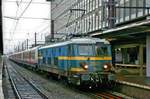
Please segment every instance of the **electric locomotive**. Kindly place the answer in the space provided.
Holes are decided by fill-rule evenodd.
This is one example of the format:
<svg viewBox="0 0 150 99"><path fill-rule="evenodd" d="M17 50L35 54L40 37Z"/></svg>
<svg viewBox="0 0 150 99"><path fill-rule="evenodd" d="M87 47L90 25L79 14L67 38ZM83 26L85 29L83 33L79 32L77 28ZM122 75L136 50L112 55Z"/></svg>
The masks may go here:
<svg viewBox="0 0 150 99"><path fill-rule="evenodd" d="M77 85L89 85L93 84L97 85L103 83L111 82L111 81L115 80L115 75L112 71L112 62L111 47L108 41L107 41L103 39L93 38L89 38L84 37L86 38L73 38L67 41L60 42L54 43L53 44L41 47L38 50L38 59L37 68L48 72L52 75L56 75L59 79L60 78L66 79L68 83L71 83Z"/></svg>

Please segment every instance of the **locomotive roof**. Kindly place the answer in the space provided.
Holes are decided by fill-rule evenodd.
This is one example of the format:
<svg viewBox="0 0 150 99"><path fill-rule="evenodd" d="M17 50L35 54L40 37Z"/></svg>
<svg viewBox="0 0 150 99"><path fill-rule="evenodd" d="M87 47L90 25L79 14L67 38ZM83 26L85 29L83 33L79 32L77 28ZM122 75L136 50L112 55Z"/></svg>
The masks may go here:
<svg viewBox="0 0 150 99"><path fill-rule="evenodd" d="M98 42L103 42L105 44L109 44L109 42L104 39L94 38L72 38L74 39L70 39L70 40L57 43L53 43L53 44L41 47L38 49L43 49L51 47L55 47L62 46L70 44L96 44Z"/></svg>

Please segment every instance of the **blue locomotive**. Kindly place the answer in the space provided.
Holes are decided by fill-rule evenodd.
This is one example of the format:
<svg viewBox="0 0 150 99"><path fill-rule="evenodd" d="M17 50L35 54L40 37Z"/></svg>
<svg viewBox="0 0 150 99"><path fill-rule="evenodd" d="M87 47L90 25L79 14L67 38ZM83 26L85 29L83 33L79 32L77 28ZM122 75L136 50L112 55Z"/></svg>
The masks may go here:
<svg viewBox="0 0 150 99"><path fill-rule="evenodd" d="M108 41L104 40L105 39L91 38L73 38L71 39L66 41L54 43L46 46L39 47L25 51L17 53L10 55L10 58L14 60L15 61L22 62L22 64L30 64L34 62L34 66L30 65L40 70L46 71L51 75L56 76L56 77L65 79L68 83L71 83L77 85L82 85L82 84L86 85L91 85L95 84L95 85L103 83L110 82L115 80L115 76L113 72L112 71L112 62L111 47ZM24 52L30 52L28 53L33 55L29 55L28 56L29 59L25 58L24 57ZM30 62L31 58L31 56L32 56L32 62ZM17 55L20 56L17 60ZM28 60L30 61L24 61L24 59Z"/></svg>

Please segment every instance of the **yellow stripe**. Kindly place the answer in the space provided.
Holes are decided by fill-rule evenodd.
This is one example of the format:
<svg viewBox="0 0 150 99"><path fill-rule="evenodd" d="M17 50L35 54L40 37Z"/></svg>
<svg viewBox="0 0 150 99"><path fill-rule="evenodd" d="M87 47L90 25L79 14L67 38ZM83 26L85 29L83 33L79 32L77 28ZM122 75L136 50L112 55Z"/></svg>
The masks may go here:
<svg viewBox="0 0 150 99"><path fill-rule="evenodd" d="M70 72L71 71L74 72L78 72L85 71L83 68L78 67L76 68L71 68Z"/></svg>
<svg viewBox="0 0 150 99"><path fill-rule="evenodd" d="M112 60L112 57L89 57L79 56L71 57L65 56L61 56L57 58L60 60Z"/></svg>

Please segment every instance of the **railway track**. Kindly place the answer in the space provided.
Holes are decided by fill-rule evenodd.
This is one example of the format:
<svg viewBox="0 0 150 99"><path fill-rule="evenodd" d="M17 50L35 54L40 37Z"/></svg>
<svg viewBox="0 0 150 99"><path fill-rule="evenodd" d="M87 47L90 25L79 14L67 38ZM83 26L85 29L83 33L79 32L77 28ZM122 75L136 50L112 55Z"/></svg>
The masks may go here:
<svg viewBox="0 0 150 99"><path fill-rule="evenodd" d="M11 65L7 65L6 68L9 78L10 82L14 92L17 99L48 99L48 97L41 92L43 91L40 91L38 87L36 87L33 83L28 80L22 75L13 68L12 67Z"/></svg>
<svg viewBox="0 0 150 99"><path fill-rule="evenodd" d="M99 92L99 90L92 92L87 91L89 92L84 91L86 92L77 89L75 88L70 88L70 86L66 87L66 88L74 90L77 92L84 94L92 98L97 99L133 99L131 98L126 98L119 95L114 94L110 92L108 92L101 90ZM15 70L20 70L23 72L18 71L22 74L19 75L25 75L29 73L25 73L23 69L22 71L23 67L21 70L21 67L17 66L13 66L13 68L17 69ZM37 79L34 79L35 77L34 75L34 78L29 78L32 76L30 74L30 77L26 76L26 78L31 79L32 82L34 82L34 80L35 80ZM10 64L13 65L13 63ZM40 83L39 80L38 82ZM60 85L60 82L59 83ZM63 84L64 86L64 83Z"/></svg>
<svg viewBox="0 0 150 99"><path fill-rule="evenodd" d="M12 87L8 76L8 73L5 67L6 67L6 64L3 68L3 80L2 81L3 85L3 89L4 97L7 99L17 99L16 95L15 95Z"/></svg>
<svg viewBox="0 0 150 99"><path fill-rule="evenodd" d="M84 94L77 91L74 91L67 87L65 85L63 82L59 82L53 79L49 79L49 76L47 79L47 75L46 77L44 73L44 75L42 74L41 76L41 72L39 73L31 71L28 67L28 69L15 64L15 63L9 61L9 62L13 67L14 68L23 75L24 75L24 77L28 79L38 86L40 90L42 90L43 93L47 95L49 99L91 99L90 97ZM55 83L53 84L50 83Z"/></svg>
<svg viewBox="0 0 150 99"><path fill-rule="evenodd" d="M95 97L99 99L99 98L102 99L125 99L123 97L119 96L117 96L113 94L106 92L98 92L100 93L96 93L95 96Z"/></svg>

